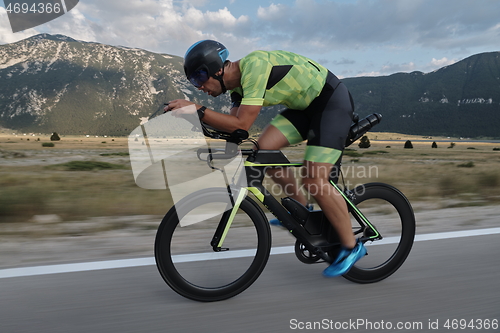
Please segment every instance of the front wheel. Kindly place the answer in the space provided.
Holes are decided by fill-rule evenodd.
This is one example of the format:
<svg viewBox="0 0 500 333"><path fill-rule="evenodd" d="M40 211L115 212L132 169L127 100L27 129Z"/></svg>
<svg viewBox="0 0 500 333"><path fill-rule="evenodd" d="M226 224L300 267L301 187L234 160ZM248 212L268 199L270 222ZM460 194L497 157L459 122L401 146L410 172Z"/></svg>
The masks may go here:
<svg viewBox="0 0 500 333"><path fill-rule="evenodd" d="M179 202L164 216L157 233L155 243L155 257L158 268L162 277L171 288L182 296L199 301L217 301L233 297L246 289L256 280L263 270L270 254L271 242L270 228L262 211L252 199L246 196L241 203L219 248L214 247L214 235L221 235L220 221L228 218L232 208L227 190L218 188L204 190L190 195Z"/></svg>
<svg viewBox="0 0 500 333"><path fill-rule="evenodd" d="M353 202L356 206L353 215L359 212L376 228L383 238L379 240L365 241L368 255L358 261L349 272L344 275L346 279L359 283L370 283L379 281L392 275L404 262L409 254L413 244L415 233L415 219L413 210L407 198L398 190L390 185L379 183L370 183L358 187L354 190L355 196ZM367 227L364 231L362 225L353 218L352 223L355 234L361 234L365 231L365 238L374 235Z"/></svg>

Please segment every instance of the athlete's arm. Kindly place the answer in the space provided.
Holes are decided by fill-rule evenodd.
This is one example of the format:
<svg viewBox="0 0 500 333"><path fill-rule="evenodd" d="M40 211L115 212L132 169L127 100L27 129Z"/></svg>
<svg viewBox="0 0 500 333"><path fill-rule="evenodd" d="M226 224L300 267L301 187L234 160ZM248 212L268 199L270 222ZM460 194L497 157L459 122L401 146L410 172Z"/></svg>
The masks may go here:
<svg viewBox="0 0 500 333"><path fill-rule="evenodd" d="M230 115L237 116L237 111L238 113L239 106L233 106L230 110Z"/></svg>
<svg viewBox="0 0 500 333"><path fill-rule="evenodd" d="M262 107L261 106L241 105L238 107L233 107L230 112L230 114L222 114L209 109L205 109L205 114L202 120L205 123L217 129L230 133L238 129L242 129L248 131L256 119ZM174 111L189 105L194 104L198 110L202 106L192 102L185 100L175 100L170 102L165 111Z"/></svg>
<svg viewBox="0 0 500 333"><path fill-rule="evenodd" d="M242 129L248 131L252 125L255 121L262 107L261 106L241 105L238 107L234 107L231 109L230 114L222 114L209 109L205 110L205 115L202 120L205 123L211 126L220 130L225 131L230 133L238 129Z"/></svg>

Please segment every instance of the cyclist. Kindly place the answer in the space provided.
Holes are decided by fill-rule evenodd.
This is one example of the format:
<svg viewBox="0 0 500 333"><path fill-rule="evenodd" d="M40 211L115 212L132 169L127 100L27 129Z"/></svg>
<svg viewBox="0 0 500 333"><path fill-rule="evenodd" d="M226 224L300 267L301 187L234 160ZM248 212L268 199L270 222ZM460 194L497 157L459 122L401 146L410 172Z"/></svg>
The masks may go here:
<svg viewBox="0 0 500 333"><path fill-rule="evenodd" d="M201 105L195 105L201 120L205 123L222 131L231 132L238 129L248 130L257 118L262 107L281 104L288 107L272 120L259 137L258 142L260 149L275 150L307 140L302 181L307 191L314 197L326 216L338 233L342 246L342 250L332 264L324 270L323 275L330 277L343 275L360 259L367 253L362 242L354 238L346 204L341 196L329 183L330 172L341 155L352 120L353 104L350 94L345 85L333 74L321 65L303 56L285 51L256 51L235 62L228 61L229 52L225 46L218 42L210 40L204 40L196 43L189 48L184 59L184 69L188 79L195 87L211 96L216 97L230 90L233 104L229 114L218 113ZM288 190L293 187L292 197L306 206L306 197L300 192L293 176L282 173L278 176L275 169L271 174L273 180ZM164 111L184 112L186 106L195 104L186 100L179 99L170 102Z"/></svg>

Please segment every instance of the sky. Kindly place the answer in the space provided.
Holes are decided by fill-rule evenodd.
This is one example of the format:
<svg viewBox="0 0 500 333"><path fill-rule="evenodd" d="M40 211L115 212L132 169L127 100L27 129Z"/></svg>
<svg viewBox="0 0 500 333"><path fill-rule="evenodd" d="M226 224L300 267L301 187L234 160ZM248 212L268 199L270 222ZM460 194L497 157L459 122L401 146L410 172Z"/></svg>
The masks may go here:
<svg viewBox="0 0 500 333"><path fill-rule="evenodd" d="M230 51L230 60L237 60L255 50L286 50L304 55L321 63L341 78L348 77L389 75L398 72L420 71L427 73L482 52L500 51L500 0L291 0L89 0L81 0L75 8L63 16L45 24L17 33L12 33L5 8L0 6L0 44L12 43L40 33L63 34L79 40L144 49L155 52L183 56L191 44L204 39L214 39L224 44Z"/></svg>

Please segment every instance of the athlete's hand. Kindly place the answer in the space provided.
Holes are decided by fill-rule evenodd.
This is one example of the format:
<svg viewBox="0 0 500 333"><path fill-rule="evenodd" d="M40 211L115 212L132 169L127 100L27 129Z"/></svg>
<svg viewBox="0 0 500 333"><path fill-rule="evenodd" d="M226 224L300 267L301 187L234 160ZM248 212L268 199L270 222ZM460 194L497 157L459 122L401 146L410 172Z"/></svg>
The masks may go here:
<svg viewBox="0 0 500 333"><path fill-rule="evenodd" d="M195 103L185 100L178 99L170 102L168 104L165 108L165 112L172 111L172 115L177 118L183 117L185 115L197 114L197 106Z"/></svg>
<svg viewBox="0 0 500 333"><path fill-rule="evenodd" d="M173 115L177 117L181 115L182 114L186 114L195 113L197 109L195 103L185 100L181 99L177 99L177 100L170 101L164 110L165 112L172 111L173 111Z"/></svg>

